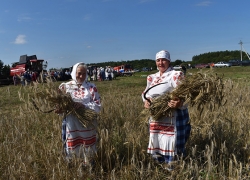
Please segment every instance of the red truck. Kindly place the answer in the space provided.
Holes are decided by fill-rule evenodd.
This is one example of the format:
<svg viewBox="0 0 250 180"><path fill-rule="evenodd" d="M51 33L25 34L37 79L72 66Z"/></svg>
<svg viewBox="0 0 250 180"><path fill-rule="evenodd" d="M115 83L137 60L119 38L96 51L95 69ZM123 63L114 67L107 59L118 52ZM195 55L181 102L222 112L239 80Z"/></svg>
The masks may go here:
<svg viewBox="0 0 250 180"><path fill-rule="evenodd" d="M133 70L132 72L133 69L131 65L125 64L126 65L117 66L113 68L114 70L115 71L121 75L122 76L132 76L133 74Z"/></svg>
<svg viewBox="0 0 250 180"><path fill-rule="evenodd" d="M115 71L123 73L123 72L127 72L132 71L132 66L127 64L123 65L117 66L113 68Z"/></svg>

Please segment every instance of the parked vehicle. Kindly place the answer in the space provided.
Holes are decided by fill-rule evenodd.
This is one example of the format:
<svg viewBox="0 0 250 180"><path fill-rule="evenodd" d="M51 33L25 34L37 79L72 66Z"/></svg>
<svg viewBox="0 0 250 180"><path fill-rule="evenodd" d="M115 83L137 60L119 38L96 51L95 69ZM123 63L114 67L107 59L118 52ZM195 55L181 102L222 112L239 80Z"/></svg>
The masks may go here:
<svg viewBox="0 0 250 180"><path fill-rule="evenodd" d="M195 65L196 70L197 69L208 68L210 67L209 64L199 64Z"/></svg>
<svg viewBox="0 0 250 180"><path fill-rule="evenodd" d="M150 68L147 67L143 67L142 70L142 72L150 71Z"/></svg>
<svg viewBox="0 0 250 180"><path fill-rule="evenodd" d="M242 60L240 63L241 66L250 66L250 60Z"/></svg>
<svg viewBox="0 0 250 180"><path fill-rule="evenodd" d="M214 64L214 67L230 67L233 65L230 63L224 62L220 61L222 62L218 62Z"/></svg>
<svg viewBox="0 0 250 180"><path fill-rule="evenodd" d="M182 67L180 65L176 65L172 68L175 70L182 70Z"/></svg>
<svg viewBox="0 0 250 180"><path fill-rule="evenodd" d="M130 71L126 72L121 72L121 76L133 76L134 72L133 71Z"/></svg>
<svg viewBox="0 0 250 180"><path fill-rule="evenodd" d="M241 65L241 61L239 60L229 60L228 63L231 63L232 66L237 66Z"/></svg>
<svg viewBox="0 0 250 180"><path fill-rule="evenodd" d="M131 69L133 69L131 65L127 64L125 64L123 65L117 66L113 68L115 71L123 73L121 72L129 72L133 70Z"/></svg>
<svg viewBox="0 0 250 180"><path fill-rule="evenodd" d="M140 72L140 69L133 69L133 72Z"/></svg>

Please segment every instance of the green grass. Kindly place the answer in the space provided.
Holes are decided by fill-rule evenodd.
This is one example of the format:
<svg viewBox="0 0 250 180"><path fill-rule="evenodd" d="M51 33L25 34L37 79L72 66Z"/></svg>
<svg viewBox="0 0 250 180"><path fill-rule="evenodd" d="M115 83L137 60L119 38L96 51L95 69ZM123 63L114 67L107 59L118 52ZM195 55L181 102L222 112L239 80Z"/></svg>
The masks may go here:
<svg viewBox="0 0 250 180"><path fill-rule="evenodd" d="M233 67L223 68L213 68L213 71L218 74L220 75L224 75L225 78L230 78L234 80L242 79L246 79L250 77L250 68L249 66L243 67L245 66L231 66ZM201 71L196 69L192 69L187 71L188 72L194 72ZM204 68L206 69L202 69L202 71L207 71L211 69L209 68Z"/></svg>

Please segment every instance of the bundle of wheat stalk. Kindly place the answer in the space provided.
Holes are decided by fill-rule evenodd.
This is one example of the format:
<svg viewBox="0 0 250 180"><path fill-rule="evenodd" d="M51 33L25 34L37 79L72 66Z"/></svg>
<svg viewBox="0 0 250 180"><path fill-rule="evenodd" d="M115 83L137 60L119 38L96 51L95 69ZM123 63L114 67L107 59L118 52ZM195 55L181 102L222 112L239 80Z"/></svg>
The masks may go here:
<svg viewBox="0 0 250 180"><path fill-rule="evenodd" d="M170 93L166 93L157 98L152 100L150 108L142 111L140 116L143 118L150 116L156 121L160 120L164 117L172 115L172 111L173 109L168 106L168 103L171 99L178 98L182 101L184 106L188 104L190 106L195 106L201 113L205 105L212 111L217 106L221 106L223 99L223 90L224 86L223 79L216 74L212 72L202 73L199 72L195 74L186 76L180 83L175 90ZM147 99L145 95L145 99Z"/></svg>
<svg viewBox="0 0 250 180"><path fill-rule="evenodd" d="M57 109L61 110L60 111L64 116L65 117L70 114L76 116L84 127L91 125L93 120L97 118L98 114L94 111L83 106L78 106L72 99L70 95L70 94L62 92L63 91L58 90L58 87L55 87L55 83L49 80L47 80L47 82L42 85L37 83L33 87L33 89L29 99L35 108L36 109L40 111L45 113L49 113L54 111Z"/></svg>

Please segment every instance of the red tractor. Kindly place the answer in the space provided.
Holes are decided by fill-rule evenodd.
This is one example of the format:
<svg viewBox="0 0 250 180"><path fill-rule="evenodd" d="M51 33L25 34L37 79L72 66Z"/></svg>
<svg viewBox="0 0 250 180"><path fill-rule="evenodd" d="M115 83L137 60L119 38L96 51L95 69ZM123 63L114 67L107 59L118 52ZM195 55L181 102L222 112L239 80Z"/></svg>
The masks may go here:
<svg viewBox="0 0 250 180"><path fill-rule="evenodd" d="M20 76L22 73L27 72L33 72L37 73L38 76L36 77L39 77L40 73L46 69L47 65L47 60L44 65L44 60L42 59L37 59L37 56L35 55L29 56L25 55L21 55L20 58L19 62L17 62L13 63L11 68L10 69L10 77L11 81L14 75Z"/></svg>
<svg viewBox="0 0 250 180"><path fill-rule="evenodd" d="M40 73L43 69L46 69L47 65L47 61L45 65L43 65L44 60L41 59L39 60L36 55L29 56L25 55L21 55L20 58L19 62L15 62L10 69L10 76L12 77L15 75L13 74L19 75L24 72L27 71L31 71Z"/></svg>

